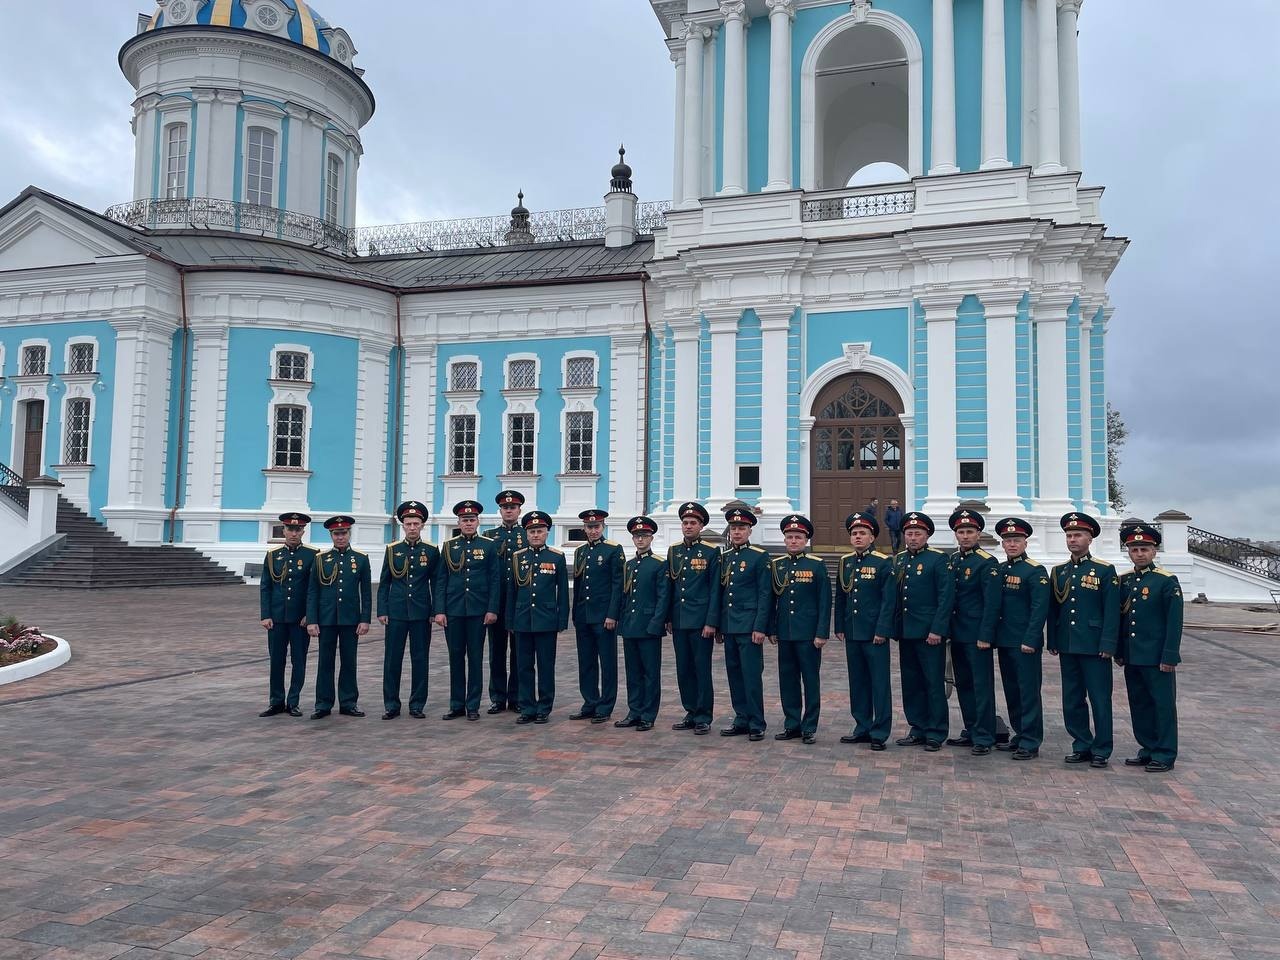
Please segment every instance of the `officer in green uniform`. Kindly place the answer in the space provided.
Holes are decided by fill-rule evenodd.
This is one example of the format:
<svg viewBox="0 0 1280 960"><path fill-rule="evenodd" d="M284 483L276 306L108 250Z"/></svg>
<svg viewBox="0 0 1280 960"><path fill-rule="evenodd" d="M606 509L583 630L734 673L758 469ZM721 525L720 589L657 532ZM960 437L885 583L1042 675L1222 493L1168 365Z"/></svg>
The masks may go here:
<svg viewBox="0 0 1280 960"><path fill-rule="evenodd" d="M529 545L512 555L506 616L519 644L519 724L547 722L554 703L557 634L567 629L570 612L568 573L564 555L560 550L545 545L552 518L542 511L530 511L521 519Z"/></svg>
<svg viewBox="0 0 1280 960"><path fill-rule="evenodd" d="M853 551L842 556L838 570L838 587L835 592L835 637L845 645L851 712L854 722L853 733L840 737L841 742L849 744L868 743L873 751L883 751L892 727L892 696L891 692L889 638L893 636L896 594L892 557L873 548L881 528L877 519L866 513L853 513L845 521Z"/></svg>
<svg viewBox="0 0 1280 960"><path fill-rule="evenodd" d="M572 615L576 636L579 684L583 705L570 719L604 723L609 719L617 700L617 623L621 614L624 555L622 545L604 538L604 521L608 515L604 510L593 508L579 513L587 540L575 548L573 579Z"/></svg>
<svg viewBox="0 0 1280 960"><path fill-rule="evenodd" d="M313 720L325 718L331 713L335 698L334 683L335 653L340 659L337 694L340 715L362 717L366 714L358 708L358 691L356 669L358 638L367 634L372 617L371 571L368 556L350 546L350 531L355 521L350 515L336 515L325 521L324 526L330 533L333 546L316 557L313 567L313 578L307 597L307 629L310 636L319 638L319 661L317 671L315 711L310 715Z"/></svg>
<svg viewBox="0 0 1280 960"><path fill-rule="evenodd" d="M1177 754L1176 671L1179 662L1183 616L1183 597L1177 577L1153 563L1163 537L1158 529L1141 521L1121 526L1120 536L1135 569L1121 576L1122 620L1116 659L1123 666L1134 734L1139 746L1137 755L1124 761L1127 766L1144 766L1147 772L1166 772L1174 768Z"/></svg>
<svg viewBox="0 0 1280 960"><path fill-rule="evenodd" d="M527 545L520 522L520 511L526 500L521 492L514 490L502 490L496 497L501 523L497 526L482 532L497 543L501 570L498 620L488 627L490 678L489 682L490 714L496 714L508 709L517 712L518 692L517 645L505 621L506 596L509 580L508 572L512 553Z"/></svg>
<svg viewBox="0 0 1280 960"><path fill-rule="evenodd" d="M636 549L636 555L625 563L623 579L623 605L618 628L623 640L628 712L625 718L614 723L614 727L632 727L642 732L652 730L659 709L661 689L661 650L665 627L670 615L670 579L667 575L665 558L651 552L653 537L657 530L657 523L646 515L630 518L627 525Z"/></svg>
<svg viewBox="0 0 1280 960"><path fill-rule="evenodd" d="M900 667L903 707L910 729L908 735L895 741L902 746L921 746L932 752L939 750L947 735L949 718L945 682L946 652L942 637L949 631L954 604L955 581L945 553L927 545L935 529L934 521L923 513L912 511L903 516L902 535L906 546L894 559L897 599L894 631L900 642Z"/></svg>
<svg viewBox="0 0 1280 960"><path fill-rule="evenodd" d="M1063 712L1066 729L1073 739L1073 751L1063 759L1069 764L1087 763L1096 768L1106 768L1113 746L1112 713L1112 660L1117 646L1121 600L1119 579L1112 563L1090 556L1090 545L1101 529L1097 521L1084 513L1072 512L1060 518L1070 556L1067 562L1054 567L1050 578L1052 591L1047 637L1048 652L1059 657L1062 681ZM1090 712L1094 724L1090 730Z"/></svg>
<svg viewBox="0 0 1280 960"><path fill-rule="evenodd" d="M400 688L406 639L408 643L411 668L410 717L423 720L428 691L428 659L431 634L431 619L434 615L432 589L440 561L439 551L435 546L421 539L423 525L428 516L427 508L419 501L407 501L397 508L396 515L403 528L404 538L387 545L377 593L377 616L385 628L383 676L384 720L396 719L401 709Z"/></svg>
<svg viewBox="0 0 1280 960"><path fill-rule="evenodd" d="M769 625L770 642L778 647L779 686L784 715L784 730L774 736L776 740L789 740L800 736L805 744L815 743L821 704L820 675L822 651L829 637L831 614L831 582L825 562L806 551L814 530L812 523L801 515L794 514L784 518L780 524L787 553L771 562L772 591L775 597Z"/></svg>
<svg viewBox="0 0 1280 960"><path fill-rule="evenodd" d="M461 534L446 541L441 548L441 558L434 587L435 623L444 628L450 663L450 709L441 719L449 720L466 716L468 720L478 720L483 673L482 658L485 628L497 622L502 571L496 542L478 534L479 518L483 508L478 501L467 499L453 505Z"/></svg>
<svg viewBox="0 0 1280 960"><path fill-rule="evenodd" d="M260 586L260 622L267 631L269 662L269 707L258 715L267 717L286 712L295 717L303 716L298 704L305 677L310 638L306 628L307 599L314 560L319 550L301 543L304 528L312 520L306 513L288 512L278 517L284 528L284 545L268 550L264 560ZM288 694L283 686L286 655L292 664Z"/></svg>
<svg viewBox="0 0 1280 960"><path fill-rule="evenodd" d="M693 730L698 736L709 733L714 707L714 693L712 673L712 653L718 624L720 569L720 550L701 540L701 533L710 517L702 504L690 501L680 505L677 512L681 520L682 540L668 551L668 575L671 581L671 621L678 687L685 716L672 726L672 730Z"/></svg>
<svg viewBox="0 0 1280 960"><path fill-rule="evenodd" d="M770 576L770 557L766 550L749 542L752 528L758 521L751 509L733 508L726 512L730 540L720 559L720 600L718 641L724 644L725 665L734 717L733 722L719 731L722 736L747 736L751 742L763 740L767 725L764 713L763 675L763 646L767 638L773 598Z"/></svg>
<svg viewBox="0 0 1280 960"><path fill-rule="evenodd" d="M989 755L995 742L994 656L992 650L1000 599L1000 585L997 559L977 545L986 522L980 514L967 508L955 510L948 521L960 548L951 556L949 565L955 582L955 601L948 633L957 694L964 723L960 736L946 741L951 746L970 746L972 755Z"/></svg>
<svg viewBox="0 0 1280 960"><path fill-rule="evenodd" d="M1048 570L1026 555L1027 541L1033 531L1032 524L1021 518L1005 518L996 523L996 532L1001 538L1006 560L997 566L1001 587L995 641L1003 689L1012 730L1008 743L996 744L996 749L1011 751L1014 760L1028 760L1037 756L1043 739L1043 716L1041 695L1043 638L1045 622L1049 612L1050 590Z"/></svg>

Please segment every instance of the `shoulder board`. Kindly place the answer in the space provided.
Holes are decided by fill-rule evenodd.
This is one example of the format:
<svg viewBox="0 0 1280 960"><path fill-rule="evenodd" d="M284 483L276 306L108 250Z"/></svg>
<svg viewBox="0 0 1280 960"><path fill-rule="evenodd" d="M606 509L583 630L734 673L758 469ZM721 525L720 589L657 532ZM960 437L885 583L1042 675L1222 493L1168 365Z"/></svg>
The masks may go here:
<svg viewBox="0 0 1280 960"><path fill-rule="evenodd" d="M441 546L449 545L460 539L460 536L456 536L445 539L447 540L442 541Z"/></svg>
<svg viewBox="0 0 1280 960"><path fill-rule="evenodd" d="M946 555L944 550L939 549L931 546L926 548L930 552L941 555Z"/></svg>
<svg viewBox="0 0 1280 960"><path fill-rule="evenodd" d="M404 543L403 539L399 540L393 541L387 545L388 549Z"/></svg>
<svg viewBox="0 0 1280 960"><path fill-rule="evenodd" d="M1115 566L1111 562L1101 558L1093 557L1092 560L1096 563L1102 566L1111 567Z"/></svg>
<svg viewBox="0 0 1280 960"><path fill-rule="evenodd" d="M351 548L351 552L357 555L367 558L368 554L360 550L353 547Z"/></svg>
<svg viewBox="0 0 1280 960"><path fill-rule="evenodd" d="M807 555L812 559L817 561L820 563L826 563L823 557L815 553L811 553Z"/></svg>
<svg viewBox="0 0 1280 960"><path fill-rule="evenodd" d="M272 554L286 549L286 547L282 545L281 546L273 547L268 548L267 553Z"/></svg>
<svg viewBox="0 0 1280 960"><path fill-rule="evenodd" d="M603 545L614 547L621 546L620 544L614 541L607 539L602 540Z"/></svg>
<svg viewBox="0 0 1280 960"><path fill-rule="evenodd" d="M512 554L512 556L515 556L525 552L528 552L529 548L524 546L523 548L519 548L515 550Z"/></svg>
<svg viewBox="0 0 1280 960"><path fill-rule="evenodd" d="M493 538L485 534L481 533L476 536L481 539L487 540L492 542Z"/></svg>
<svg viewBox="0 0 1280 960"><path fill-rule="evenodd" d="M979 548L974 552L980 557L986 559L993 559L992 555L983 549Z"/></svg>
<svg viewBox="0 0 1280 960"><path fill-rule="evenodd" d="M321 548L306 544L301 544L299 549L308 550L318 555L321 551L320 549Z"/></svg>
<svg viewBox="0 0 1280 960"><path fill-rule="evenodd" d="M555 554L564 556L564 552L560 549L550 546L544 548Z"/></svg>
<svg viewBox="0 0 1280 960"><path fill-rule="evenodd" d="M1024 555L1021 559L1029 565L1033 567L1039 567L1042 565L1037 561Z"/></svg>
<svg viewBox="0 0 1280 960"><path fill-rule="evenodd" d="M891 559L891 555L877 550L873 550L872 555L880 558L887 559Z"/></svg>
<svg viewBox="0 0 1280 960"><path fill-rule="evenodd" d="M759 553L767 553L768 551L761 547L753 544L749 548L751 551Z"/></svg>
<svg viewBox="0 0 1280 960"><path fill-rule="evenodd" d="M842 562L845 560L856 556L856 552L846 552L839 557Z"/></svg>
<svg viewBox="0 0 1280 960"><path fill-rule="evenodd" d="M655 553L651 553L652 557L661 563L666 563L666 556Z"/></svg>
<svg viewBox="0 0 1280 960"><path fill-rule="evenodd" d="M326 557L330 556L336 552L335 550L332 549L328 550L320 551L319 555L322 557Z"/></svg>
<svg viewBox="0 0 1280 960"><path fill-rule="evenodd" d="M1173 573L1165 568L1155 567L1154 572L1160 575L1172 578L1176 576Z"/></svg>

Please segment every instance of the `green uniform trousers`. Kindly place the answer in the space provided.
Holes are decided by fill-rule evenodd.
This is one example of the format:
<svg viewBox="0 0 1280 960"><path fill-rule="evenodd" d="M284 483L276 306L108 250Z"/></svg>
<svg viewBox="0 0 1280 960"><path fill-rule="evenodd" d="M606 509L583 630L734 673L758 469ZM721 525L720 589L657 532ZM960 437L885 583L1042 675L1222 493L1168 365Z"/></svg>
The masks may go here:
<svg viewBox="0 0 1280 960"><path fill-rule="evenodd" d="M1158 666L1143 666L1125 665L1124 672L1134 734L1139 746L1138 757L1171 765L1177 760L1176 672L1162 672Z"/></svg>
<svg viewBox="0 0 1280 960"><path fill-rule="evenodd" d="M892 697L890 673L890 642L880 644L848 640L844 644L848 674L850 701L850 711L854 721L853 736L867 735L874 741L886 741L892 730Z"/></svg>
<svg viewBox="0 0 1280 960"><path fill-rule="evenodd" d="M673 645L675 656L678 688L683 708L687 719L696 724L710 724L713 718L714 694L712 671L712 651L715 640L702 637L702 628L674 629L673 634Z"/></svg>
<svg viewBox="0 0 1280 960"><path fill-rule="evenodd" d="M268 632L269 674L269 705L273 707L285 706L294 707L298 705L301 691L305 681L306 663L310 642L305 626L297 623L292 624L275 622ZM284 686L286 656L291 662L290 680L287 695Z"/></svg>
<svg viewBox="0 0 1280 960"><path fill-rule="evenodd" d="M946 644L929 645L926 639L904 639L899 643L899 660L904 713L910 728L910 735L941 744L947 737L949 718L945 684Z"/></svg>
<svg viewBox="0 0 1280 960"><path fill-rule="evenodd" d="M432 623L428 620L401 620L389 618L386 627L384 643L383 684L384 711L398 714L402 707L400 692L404 654L407 640L410 657L411 673L409 704L410 711L423 711L428 695L428 658Z"/></svg>
<svg viewBox="0 0 1280 960"><path fill-rule="evenodd" d="M1038 650L1031 654L1023 653L1019 647L998 647L998 656L1002 683L1011 729L1010 744L1034 752L1038 750L1043 741L1043 715L1041 694L1042 674L1042 652Z"/></svg>
<svg viewBox="0 0 1280 960"><path fill-rule="evenodd" d="M483 676L482 655L486 627L481 616L448 616L445 630L450 666L450 711L479 712Z"/></svg>
<svg viewBox="0 0 1280 960"><path fill-rule="evenodd" d="M952 640L950 644L956 691L964 724L963 736L967 733L974 745L993 746L995 741L994 658L992 649L980 650L976 644L964 643Z"/></svg>
<svg viewBox="0 0 1280 960"><path fill-rule="evenodd" d="M734 712L733 726L743 730L763 732L768 727L764 716L763 673L764 662L763 645L753 643L751 633L741 634L725 634L724 639L724 655L731 702Z"/></svg>
<svg viewBox="0 0 1280 960"><path fill-rule="evenodd" d="M555 672L557 648L557 633L553 631L516 632L515 636L518 646L519 681L518 704L521 715L531 717L549 715L553 707L555 694Z"/></svg>
<svg viewBox="0 0 1280 960"><path fill-rule="evenodd" d="M497 621L487 628L489 647L489 700L494 705L514 708L518 701L518 676L517 645L506 624L504 614L500 612Z"/></svg>
<svg viewBox="0 0 1280 960"><path fill-rule="evenodd" d="M1060 653L1064 723L1068 733L1073 739L1073 751L1087 753L1094 757L1109 758L1113 748L1112 705L1113 661L1090 653L1080 654ZM1093 723L1091 732L1090 723L1091 714Z"/></svg>
<svg viewBox="0 0 1280 960"><path fill-rule="evenodd" d="M575 631L578 661L579 689L583 700L582 714L606 717L612 714L617 698L617 630L608 630L601 624L577 626Z"/></svg>
<svg viewBox="0 0 1280 960"><path fill-rule="evenodd" d="M340 708L346 710L357 708L359 692L357 684L356 667L358 641L355 624L338 626L320 626L315 709L318 713L332 710L335 697L334 684L335 654L339 659L339 670L337 688L337 701Z"/></svg>
<svg viewBox="0 0 1280 960"><path fill-rule="evenodd" d="M818 726L821 704L820 673L822 651L810 641L792 642L784 641L777 644L780 695L784 714L784 730L799 731L803 734L815 734Z"/></svg>
<svg viewBox="0 0 1280 960"><path fill-rule="evenodd" d="M627 718L653 723L659 710L661 690L661 661L662 637L643 636L634 638L623 638L623 648L628 711Z"/></svg>

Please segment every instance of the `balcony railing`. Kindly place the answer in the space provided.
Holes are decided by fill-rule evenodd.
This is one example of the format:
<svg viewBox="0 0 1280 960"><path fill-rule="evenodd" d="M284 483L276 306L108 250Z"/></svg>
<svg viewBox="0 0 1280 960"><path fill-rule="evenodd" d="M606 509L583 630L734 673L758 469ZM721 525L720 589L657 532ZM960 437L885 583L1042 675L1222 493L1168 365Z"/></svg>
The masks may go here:
<svg viewBox="0 0 1280 960"><path fill-rule="evenodd" d="M801 221L810 222L849 219L859 219L913 213L915 209L915 190L845 194L804 200L802 204Z"/></svg>
<svg viewBox="0 0 1280 960"><path fill-rule="evenodd" d="M1265 547L1229 538L1194 527L1188 527L1188 552L1245 570L1259 576L1280 582L1280 554Z"/></svg>
<svg viewBox="0 0 1280 960"><path fill-rule="evenodd" d="M352 253L354 231L313 216L267 206L209 198L187 198L167 200L138 200L108 208L106 217L131 227L163 230L170 229L222 230L298 241L348 255Z"/></svg>

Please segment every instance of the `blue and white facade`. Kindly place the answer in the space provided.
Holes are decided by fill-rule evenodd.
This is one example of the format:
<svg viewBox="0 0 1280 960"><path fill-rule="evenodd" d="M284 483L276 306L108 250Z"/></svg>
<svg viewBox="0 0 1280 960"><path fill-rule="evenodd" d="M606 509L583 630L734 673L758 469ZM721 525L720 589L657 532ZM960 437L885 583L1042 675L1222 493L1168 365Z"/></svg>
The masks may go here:
<svg viewBox="0 0 1280 960"><path fill-rule="evenodd" d="M1107 234L1099 215L1100 188L1081 186L1075 0L652 0L676 72L674 204L659 229L639 232L629 170L616 166L595 240L531 243L528 211L514 210L505 246L394 254L351 242L362 129L375 108L351 39L300 0L166 0L121 49L121 66L137 90L134 204L111 220L31 189L0 212L0 451L15 472L58 476L68 496L132 542L192 544L236 570L258 558L282 510L355 514L357 545L383 543L395 503L413 497L428 503L435 538L449 535L452 503L514 486L557 519L552 541L565 544L580 509L602 504L617 518L648 511L674 537L678 502L697 497L714 509L735 498L759 507L768 541L783 514L799 509L819 523L818 543L840 543L843 517L876 495L944 518L960 500L984 499L993 513L1036 517L1042 556L1058 552L1056 516L1073 507L1106 516L1104 343L1110 312L1105 285L1126 243Z"/></svg>

